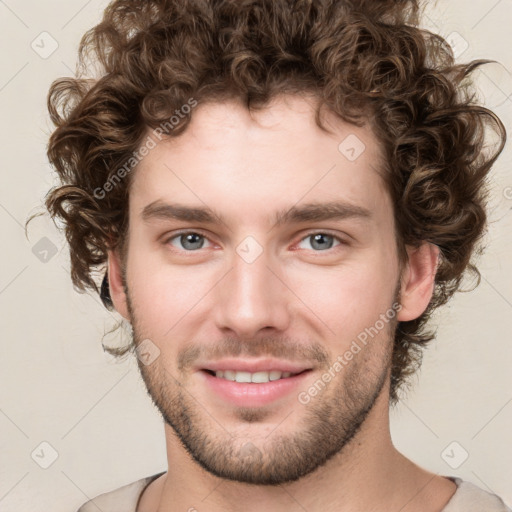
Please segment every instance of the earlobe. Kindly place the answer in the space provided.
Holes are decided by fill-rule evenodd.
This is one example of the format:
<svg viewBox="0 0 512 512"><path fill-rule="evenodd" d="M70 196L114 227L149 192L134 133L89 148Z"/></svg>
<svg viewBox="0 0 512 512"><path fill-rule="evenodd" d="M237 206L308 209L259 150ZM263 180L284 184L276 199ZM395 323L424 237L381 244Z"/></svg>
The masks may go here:
<svg viewBox="0 0 512 512"><path fill-rule="evenodd" d="M108 281L111 300L117 312L130 322L130 316L128 311L126 293L123 285L121 261L119 255L116 251L108 250Z"/></svg>
<svg viewBox="0 0 512 512"><path fill-rule="evenodd" d="M399 321L407 321L416 319L425 311L431 299L434 289L435 279L439 258L439 247L433 244L424 241L419 247L407 247L408 260L401 279L401 296L400 294L402 308L397 317Z"/></svg>

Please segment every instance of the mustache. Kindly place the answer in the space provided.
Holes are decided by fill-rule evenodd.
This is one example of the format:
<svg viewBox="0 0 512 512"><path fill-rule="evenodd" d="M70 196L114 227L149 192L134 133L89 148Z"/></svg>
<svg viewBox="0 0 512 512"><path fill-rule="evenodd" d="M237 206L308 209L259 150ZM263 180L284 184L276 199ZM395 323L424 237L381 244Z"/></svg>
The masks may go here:
<svg viewBox="0 0 512 512"><path fill-rule="evenodd" d="M314 342L305 343L291 340L287 338L267 336L251 340L240 340L240 338L230 337L224 338L213 344L208 343L191 345L183 348L178 355L178 370L185 370L192 367L199 359L216 360L231 357L269 357L301 363L306 362L316 362L323 366L329 364L329 355L325 349L320 343Z"/></svg>

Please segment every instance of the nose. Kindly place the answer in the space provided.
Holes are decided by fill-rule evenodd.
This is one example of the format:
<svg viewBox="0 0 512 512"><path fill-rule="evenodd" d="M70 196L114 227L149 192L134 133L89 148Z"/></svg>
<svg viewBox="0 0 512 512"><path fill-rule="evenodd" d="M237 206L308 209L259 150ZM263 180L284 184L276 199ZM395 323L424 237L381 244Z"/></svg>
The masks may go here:
<svg viewBox="0 0 512 512"><path fill-rule="evenodd" d="M272 266L264 250L257 259L251 262L247 261L237 253L234 253L230 270L216 289L215 305L216 309L216 323L218 328L223 331L239 337L253 337L260 331L267 329L283 331L289 326L290 318L290 299L293 295L280 275L275 264Z"/></svg>

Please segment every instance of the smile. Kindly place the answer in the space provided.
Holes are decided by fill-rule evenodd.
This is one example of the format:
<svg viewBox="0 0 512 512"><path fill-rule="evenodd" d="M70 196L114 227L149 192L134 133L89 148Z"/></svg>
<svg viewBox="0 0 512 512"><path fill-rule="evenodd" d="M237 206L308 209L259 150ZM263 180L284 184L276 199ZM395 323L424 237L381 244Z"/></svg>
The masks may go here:
<svg viewBox="0 0 512 512"><path fill-rule="evenodd" d="M224 401L240 407L255 407L267 405L281 398L285 398L298 389L304 387L304 380L312 370L308 369L298 373L284 372L275 370L254 372L227 370L205 370L198 372L204 376L206 387Z"/></svg>
<svg viewBox="0 0 512 512"><path fill-rule="evenodd" d="M224 371L208 371L217 378L222 378L231 381L242 383L265 383L271 381L279 380L283 378L287 378L303 372L296 373L276 371L261 371L252 373L245 371L228 370Z"/></svg>

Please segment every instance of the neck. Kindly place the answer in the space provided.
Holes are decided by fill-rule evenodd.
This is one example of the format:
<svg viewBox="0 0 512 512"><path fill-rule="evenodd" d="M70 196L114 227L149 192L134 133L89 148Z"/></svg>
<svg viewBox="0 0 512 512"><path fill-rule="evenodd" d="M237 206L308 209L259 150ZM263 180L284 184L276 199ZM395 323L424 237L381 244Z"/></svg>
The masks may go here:
<svg viewBox="0 0 512 512"><path fill-rule="evenodd" d="M165 425L168 459L168 472L150 485L140 500L138 512L164 512L187 511L232 512L239 511L241 502L245 512L284 512L308 510L308 512L357 512L379 510L400 510L404 512L428 511L440 512L456 490L455 483L421 469L398 452L392 444L389 428L389 410L387 393L382 393L358 432L340 452L320 468L294 482L277 486L264 486L247 484L218 478L206 471L190 457L170 426Z"/></svg>

